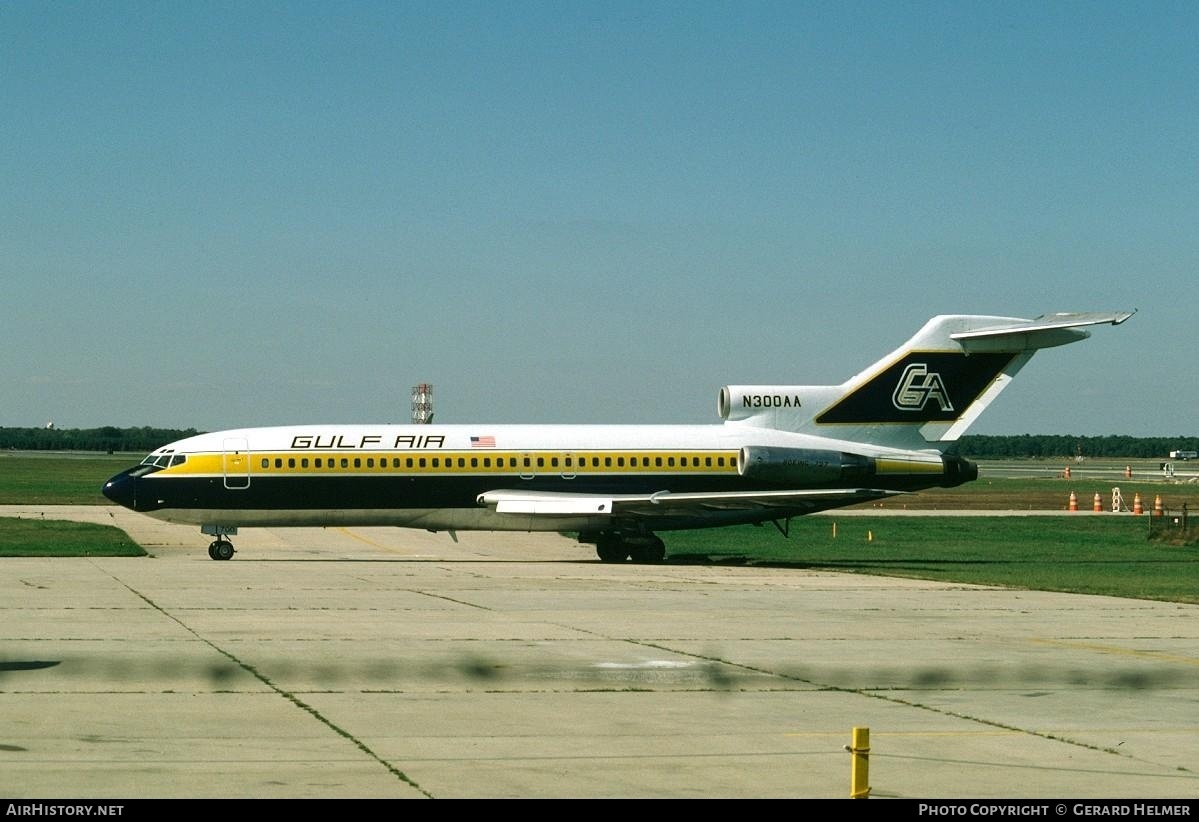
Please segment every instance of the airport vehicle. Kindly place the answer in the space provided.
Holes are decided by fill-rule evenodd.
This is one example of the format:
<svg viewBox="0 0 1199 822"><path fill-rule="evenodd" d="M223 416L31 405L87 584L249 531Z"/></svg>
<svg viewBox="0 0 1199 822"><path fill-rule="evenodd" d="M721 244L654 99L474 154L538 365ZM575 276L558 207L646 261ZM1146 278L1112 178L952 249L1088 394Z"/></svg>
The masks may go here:
<svg viewBox="0 0 1199 822"><path fill-rule="evenodd" d="M213 540L209 556L227 561L235 552L229 537L248 526L402 526L438 531L494 530L578 532L580 542L592 543L601 561L661 562L666 548L657 531L771 522L786 536L791 517L937 486L950 487L977 479L977 465L947 450L1038 350L1088 338L1087 326L1124 323L1133 313L1069 313L1028 319L973 315L936 315L901 347L839 386L727 385L718 394L719 425L316 425L252 428L205 433L168 444L104 484L103 494L123 506L167 521L198 524Z"/></svg>

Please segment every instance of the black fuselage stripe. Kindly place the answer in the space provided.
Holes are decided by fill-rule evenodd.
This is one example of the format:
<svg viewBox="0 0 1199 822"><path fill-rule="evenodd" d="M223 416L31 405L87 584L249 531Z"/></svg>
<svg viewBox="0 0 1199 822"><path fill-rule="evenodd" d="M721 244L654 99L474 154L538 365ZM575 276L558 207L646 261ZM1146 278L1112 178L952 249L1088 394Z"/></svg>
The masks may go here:
<svg viewBox="0 0 1199 822"><path fill-rule="evenodd" d="M477 508L479 494L504 487L523 491L587 495L649 494L666 490L675 493L714 493L736 491L779 490L798 486L747 481L739 476L625 474L620 476L578 476L573 479L551 474L525 478L515 475L397 475L375 474L339 475L295 475L287 476L251 475L242 488L237 477L151 475L137 479L136 510L187 509L233 510L388 509ZM895 490L916 490L937 485L942 477L896 477L874 486Z"/></svg>

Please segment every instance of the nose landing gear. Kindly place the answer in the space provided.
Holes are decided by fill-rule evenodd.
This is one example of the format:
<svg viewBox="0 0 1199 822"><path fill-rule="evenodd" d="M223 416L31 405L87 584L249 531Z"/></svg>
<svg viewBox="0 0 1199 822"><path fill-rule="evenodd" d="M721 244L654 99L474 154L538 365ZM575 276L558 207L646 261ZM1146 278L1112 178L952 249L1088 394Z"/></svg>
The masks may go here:
<svg viewBox="0 0 1199 822"><path fill-rule="evenodd" d="M208 552L211 559L216 560L228 560L232 558L235 552L234 546L229 540L219 539L209 545Z"/></svg>
<svg viewBox="0 0 1199 822"><path fill-rule="evenodd" d="M211 559L226 561L232 559L235 552L234 545L225 537L237 534L237 527L217 525L201 525L201 534L211 535L217 538L208 546L208 552Z"/></svg>

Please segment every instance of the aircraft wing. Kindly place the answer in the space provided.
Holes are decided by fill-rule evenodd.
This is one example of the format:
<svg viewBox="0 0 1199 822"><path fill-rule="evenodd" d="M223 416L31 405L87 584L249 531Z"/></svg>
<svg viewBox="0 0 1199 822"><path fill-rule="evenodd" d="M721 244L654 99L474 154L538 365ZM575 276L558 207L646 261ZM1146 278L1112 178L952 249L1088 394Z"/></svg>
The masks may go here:
<svg viewBox="0 0 1199 822"><path fill-rule="evenodd" d="M728 492L696 492L678 493L663 491L646 494L599 495L500 489L483 493L478 498L479 504L494 508L497 513L554 516L588 515L651 516L694 514L778 509L782 512L799 509L822 510L893 496L905 492L864 488Z"/></svg>

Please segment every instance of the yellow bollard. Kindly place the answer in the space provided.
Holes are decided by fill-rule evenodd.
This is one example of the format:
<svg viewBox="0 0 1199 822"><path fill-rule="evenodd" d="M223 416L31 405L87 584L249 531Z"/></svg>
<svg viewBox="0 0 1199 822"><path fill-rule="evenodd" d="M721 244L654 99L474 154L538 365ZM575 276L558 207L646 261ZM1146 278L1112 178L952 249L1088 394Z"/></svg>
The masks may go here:
<svg viewBox="0 0 1199 822"><path fill-rule="evenodd" d="M834 521L832 524L832 538L836 539L837 533L837 523Z"/></svg>
<svg viewBox="0 0 1199 822"><path fill-rule="evenodd" d="M870 790L869 783L869 728L861 728L855 727L852 731L852 744L846 748L852 755L851 774L851 790L850 799L868 798Z"/></svg>

